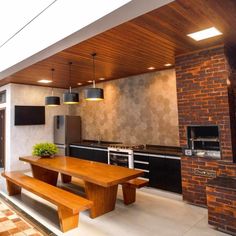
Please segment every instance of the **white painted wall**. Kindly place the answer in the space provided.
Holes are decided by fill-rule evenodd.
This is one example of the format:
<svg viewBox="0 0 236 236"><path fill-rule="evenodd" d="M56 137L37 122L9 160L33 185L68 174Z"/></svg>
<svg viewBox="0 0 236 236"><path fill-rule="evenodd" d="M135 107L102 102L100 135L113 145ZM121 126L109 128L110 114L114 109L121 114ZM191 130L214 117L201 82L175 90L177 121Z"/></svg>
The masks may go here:
<svg viewBox="0 0 236 236"><path fill-rule="evenodd" d="M45 97L51 95L51 88L47 88L39 86L34 86L15 84L10 84L6 86L7 92L6 115L6 170L22 170L27 169L30 167L19 160L19 156L31 155L32 150L32 146L36 143L45 141L52 142L53 140L53 115L65 115L69 114L69 106L63 105L56 107L46 107L46 125L16 126L14 124L14 105L44 105ZM64 91L63 89L54 89L54 94L61 97L62 102L62 95ZM5 86L0 89L5 90L4 89Z"/></svg>
<svg viewBox="0 0 236 236"><path fill-rule="evenodd" d="M0 92L6 90L6 103L0 104L0 109L5 109L5 158L6 160L5 165L7 170L9 170L9 162L6 161L10 159L11 152L10 133L11 114L11 93L10 84L3 86L0 88Z"/></svg>

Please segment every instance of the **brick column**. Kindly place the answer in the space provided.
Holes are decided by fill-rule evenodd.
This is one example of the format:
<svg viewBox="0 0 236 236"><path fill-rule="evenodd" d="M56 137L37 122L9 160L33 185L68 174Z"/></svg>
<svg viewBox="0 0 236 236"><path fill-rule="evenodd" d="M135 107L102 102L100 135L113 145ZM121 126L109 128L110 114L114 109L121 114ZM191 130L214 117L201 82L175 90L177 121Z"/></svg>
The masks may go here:
<svg viewBox="0 0 236 236"><path fill-rule="evenodd" d="M176 67L177 89L179 124L180 146L187 146L187 138L186 127L189 125L218 125L220 133L220 141L222 153L222 159L227 160L232 160L233 157L232 150L229 102L228 90L229 70L228 62L225 53L224 46L219 46L221 47L206 50L187 55L176 57Z"/></svg>
<svg viewBox="0 0 236 236"><path fill-rule="evenodd" d="M236 103L235 101L233 81L235 71L231 70L224 46L218 46L218 47L207 49L189 54L176 57L176 69L177 89L179 124L179 129L180 145L183 147L187 146L187 126L192 125L218 125L220 133L220 141L222 158L225 162L209 159L197 157L190 157L182 156L181 161L183 199L191 203L203 206L206 206L206 185L207 181L214 177L210 175L199 175L199 170L206 173L210 172L218 176L222 175L226 176L230 175L235 177L236 170L236 166L233 162L233 146L235 123L234 125Z"/></svg>

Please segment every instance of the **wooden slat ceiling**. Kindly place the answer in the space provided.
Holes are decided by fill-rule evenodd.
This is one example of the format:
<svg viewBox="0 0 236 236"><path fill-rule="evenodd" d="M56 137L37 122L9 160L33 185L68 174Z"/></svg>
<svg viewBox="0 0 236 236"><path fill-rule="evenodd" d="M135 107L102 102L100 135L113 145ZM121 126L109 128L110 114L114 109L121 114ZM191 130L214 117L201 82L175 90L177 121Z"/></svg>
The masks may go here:
<svg viewBox="0 0 236 236"><path fill-rule="evenodd" d="M216 45L222 43L233 45L236 41L236 0L178 0L167 5L116 27L54 55L25 69L14 74L0 81L0 84L5 84L11 82L29 84L38 84L37 81L41 79L51 79L51 67L55 68L54 81L50 86L65 88L70 84L75 88L79 82L85 85L93 78L92 69L92 60L91 53L96 52L97 54L95 62L96 68L96 79L103 77L108 80L120 78L148 72L147 68L153 66L158 70L165 69L164 64L168 63L175 64L175 56L192 51ZM224 35L197 42L186 36L187 34L213 26L217 27ZM69 68L68 63L73 61L71 78L69 81Z"/></svg>

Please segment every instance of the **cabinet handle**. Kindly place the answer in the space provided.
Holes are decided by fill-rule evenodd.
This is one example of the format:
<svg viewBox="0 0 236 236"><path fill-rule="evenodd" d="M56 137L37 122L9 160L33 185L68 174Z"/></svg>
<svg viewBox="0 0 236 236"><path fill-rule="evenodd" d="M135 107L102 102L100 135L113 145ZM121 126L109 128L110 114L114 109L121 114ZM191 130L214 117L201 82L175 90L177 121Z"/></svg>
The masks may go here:
<svg viewBox="0 0 236 236"><path fill-rule="evenodd" d="M134 160L134 163L147 164L149 164L149 162L142 161Z"/></svg>
<svg viewBox="0 0 236 236"><path fill-rule="evenodd" d="M95 148L83 146L70 145L70 147L81 149L95 150L101 151L108 152L107 149Z"/></svg>

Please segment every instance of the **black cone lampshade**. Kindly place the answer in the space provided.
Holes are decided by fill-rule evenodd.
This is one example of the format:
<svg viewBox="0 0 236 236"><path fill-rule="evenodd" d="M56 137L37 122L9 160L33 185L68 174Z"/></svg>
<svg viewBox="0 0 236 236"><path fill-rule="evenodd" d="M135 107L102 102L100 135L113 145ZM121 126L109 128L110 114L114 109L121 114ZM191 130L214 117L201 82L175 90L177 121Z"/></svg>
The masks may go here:
<svg viewBox="0 0 236 236"><path fill-rule="evenodd" d="M60 105L60 97L56 96L53 95L53 89L52 87L52 92L51 96L49 96L45 97L45 105L47 106L51 106L51 107ZM51 69L52 73L52 82L53 80L53 74L54 70L53 68Z"/></svg>
<svg viewBox="0 0 236 236"><path fill-rule="evenodd" d="M79 102L79 94L74 92L71 92L71 89L70 91L63 94L63 100L64 102L62 103L67 104L78 104Z"/></svg>
<svg viewBox="0 0 236 236"><path fill-rule="evenodd" d="M104 94L103 89L99 88L89 88L84 91L85 100L90 101L100 101L104 99Z"/></svg>
<svg viewBox="0 0 236 236"><path fill-rule="evenodd" d="M45 105L48 106L56 106L60 105L60 97L54 96L47 96L45 99Z"/></svg>
<svg viewBox="0 0 236 236"><path fill-rule="evenodd" d="M64 93L63 96L63 103L66 104L78 104L79 102L79 94L75 92L72 92L71 87L70 85L69 90L69 91ZM69 62L69 79L71 79L71 68L72 62Z"/></svg>
<svg viewBox="0 0 236 236"><path fill-rule="evenodd" d="M96 88L95 83L95 59L96 53L94 53L92 54L93 60L93 87L91 88L85 89L84 94L85 100L90 101L100 101L104 99L104 94L103 89L99 88Z"/></svg>

